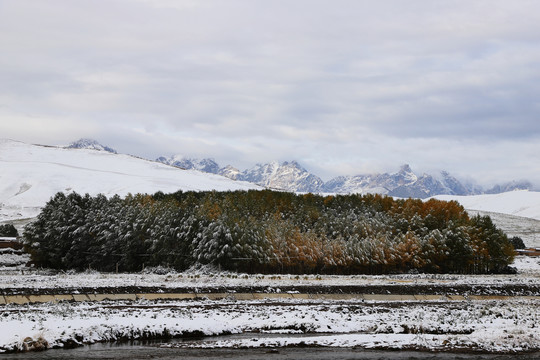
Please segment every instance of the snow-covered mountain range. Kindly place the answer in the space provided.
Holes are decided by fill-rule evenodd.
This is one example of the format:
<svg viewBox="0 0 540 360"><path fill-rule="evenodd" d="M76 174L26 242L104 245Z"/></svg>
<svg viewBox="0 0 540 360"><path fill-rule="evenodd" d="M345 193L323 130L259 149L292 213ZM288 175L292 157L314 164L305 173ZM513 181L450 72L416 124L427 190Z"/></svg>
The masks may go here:
<svg viewBox="0 0 540 360"><path fill-rule="evenodd" d="M296 192L333 193L345 194L350 193L376 193L399 197L427 198L433 196L442 194L453 195L472 195L484 193L496 193L517 190L529 190L533 187L528 181L514 182L496 186L486 191L477 186L463 183L449 173L445 171L435 175L426 174L418 175L413 172L409 165L403 165L396 173L369 174L350 176L339 176L325 182L319 177L309 172L296 161L286 162L280 162L275 161L265 164L257 164L253 168L242 171L230 165L222 168L212 159L194 159L177 155L168 158L160 157L157 161L187 169L195 169L225 176L235 180L248 181L266 187Z"/></svg>
<svg viewBox="0 0 540 360"><path fill-rule="evenodd" d="M247 181L264 187L287 191L298 192L321 192L323 187L324 183L320 178L310 173L295 161L289 162L280 162L275 161L265 164L258 164L249 170L242 171L230 165L221 168L214 159L196 159L176 155L169 157L158 157L156 161L186 169L194 169L224 176L234 180Z"/></svg>
<svg viewBox="0 0 540 360"><path fill-rule="evenodd" d="M394 173L372 174L352 176L343 176L332 179L324 185L324 191L328 192L343 193L357 192L360 193L377 193L406 198L410 197L419 198L426 198L438 194L469 195L474 193L474 189L470 189L466 187L454 177L444 171L437 177L427 174L417 175L413 172L409 165L403 165L398 172Z"/></svg>

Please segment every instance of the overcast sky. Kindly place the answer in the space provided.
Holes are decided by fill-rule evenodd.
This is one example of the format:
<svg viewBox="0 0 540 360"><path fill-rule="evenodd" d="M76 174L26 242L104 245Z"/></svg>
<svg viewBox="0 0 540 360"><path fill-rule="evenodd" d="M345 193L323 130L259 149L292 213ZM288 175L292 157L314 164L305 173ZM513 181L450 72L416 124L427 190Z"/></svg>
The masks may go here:
<svg viewBox="0 0 540 360"><path fill-rule="evenodd" d="M417 173L447 170L458 177L471 177L484 185L525 178L540 185L540 1L498 0L474 1L250 0L91 0L0 0L0 137L45 144L65 144L82 137L91 137L122 152L152 158L179 153L195 157L213 157L223 166L229 163L241 169L272 160L296 160L309 170L327 180L333 176L398 170L400 165L408 162Z"/></svg>

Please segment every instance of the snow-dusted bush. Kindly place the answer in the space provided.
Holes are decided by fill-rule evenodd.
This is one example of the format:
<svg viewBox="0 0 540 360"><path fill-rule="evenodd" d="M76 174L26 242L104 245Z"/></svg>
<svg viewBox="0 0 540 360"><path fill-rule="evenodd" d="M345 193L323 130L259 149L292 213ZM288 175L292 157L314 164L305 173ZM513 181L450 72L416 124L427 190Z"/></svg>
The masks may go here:
<svg viewBox="0 0 540 360"><path fill-rule="evenodd" d="M0 225L0 237L16 237L19 235L17 230L14 226L13 224L2 224L4 225Z"/></svg>

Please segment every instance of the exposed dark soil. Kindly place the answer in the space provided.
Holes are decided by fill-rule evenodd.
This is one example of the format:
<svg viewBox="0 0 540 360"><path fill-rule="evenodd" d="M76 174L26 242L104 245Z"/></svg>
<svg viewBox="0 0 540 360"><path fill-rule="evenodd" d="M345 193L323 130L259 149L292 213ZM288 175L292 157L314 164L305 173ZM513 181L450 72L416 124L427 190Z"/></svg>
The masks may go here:
<svg viewBox="0 0 540 360"><path fill-rule="evenodd" d="M310 285L268 287L253 286L249 287L244 286L228 287L223 286L217 287L178 287L172 288L155 286L151 287L126 286L122 287L85 287L63 288L0 288L0 295L49 295L72 294L125 294L148 293L198 293L202 294L209 293L279 293L330 294L383 294L416 295L461 295L465 296L474 295L526 296L540 296L540 285L535 284L475 285L461 284L457 285L447 284L396 284L394 285L356 285L350 286Z"/></svg>

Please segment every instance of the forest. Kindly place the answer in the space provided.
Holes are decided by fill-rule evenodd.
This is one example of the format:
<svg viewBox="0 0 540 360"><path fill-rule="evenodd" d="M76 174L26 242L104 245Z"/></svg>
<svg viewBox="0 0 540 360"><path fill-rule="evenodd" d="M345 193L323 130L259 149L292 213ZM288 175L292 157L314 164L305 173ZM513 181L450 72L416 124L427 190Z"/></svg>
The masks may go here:
<svg viewBox="0 0 540 360"><path fill-rule="evenodd" d="M496 227L488 216L470 217L458 203L435 200L399 199L378 195L345 195L325 196L264 190L222 192L186 192L143 194L110 197L58 193L48 201L35 221L25 227L23 236L26 248L36 266L65 269L133 272L143 268L160 266L181 271L197 265L211 265L222 270L252 273L339 274L373 274L414 272L435 273L483 273L500 272L513 261L514 249L506 235Z"/></svg>

